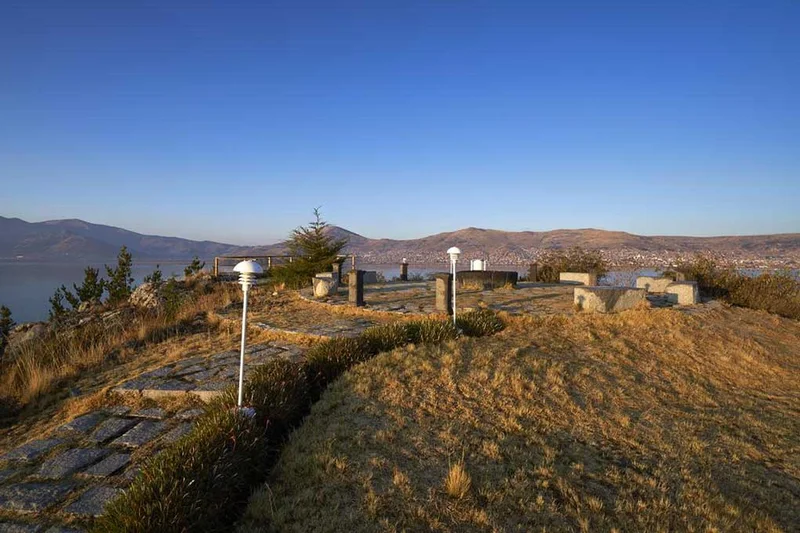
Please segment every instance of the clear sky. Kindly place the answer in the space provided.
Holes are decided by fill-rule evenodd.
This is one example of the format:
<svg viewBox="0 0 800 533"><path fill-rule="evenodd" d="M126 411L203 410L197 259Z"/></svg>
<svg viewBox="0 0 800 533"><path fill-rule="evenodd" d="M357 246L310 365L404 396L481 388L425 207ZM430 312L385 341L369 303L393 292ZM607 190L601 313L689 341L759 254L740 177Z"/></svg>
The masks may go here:
<svg viewBox="0 0 800 533"><path fill-rule="evenodd" d="M800 3L796 0L584 1L319 1L73 1L3 0L0 4L0 215L26 219L79 218L143 232L238 243L269 243L309 220L316 205L330 222L371 237L409 238L471 226L516 230L595 227L645 234L707 235L800 232Z"/></svg>

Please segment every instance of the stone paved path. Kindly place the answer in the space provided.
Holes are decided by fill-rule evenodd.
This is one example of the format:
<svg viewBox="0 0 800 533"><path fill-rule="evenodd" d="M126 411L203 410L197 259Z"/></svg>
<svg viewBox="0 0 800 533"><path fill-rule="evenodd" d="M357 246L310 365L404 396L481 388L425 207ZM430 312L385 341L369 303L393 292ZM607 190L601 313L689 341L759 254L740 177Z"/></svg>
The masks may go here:
<svg viewBox="0 0 800 533"><path fill-rule="evenodd" d="M172 363L129 380L114 390L128 394L139 394L150 399L151 407L135 410L123 405L111 406L84 414L56 428L52 433L20 445L0 456L0 533L15 532L62 533L83 531L91 519L102 514L104 506L132 482L145 460L190 431L194 419L203 412L200 408L186 408L170 411L157 405L164 396L193 394L204 401L210 399L226 386L237 383L239 356L238 350L207 356L198 356ZM269 343L248 347L246 358L246 370L277 356L294 360L301 358L301 349L291 344Z"/></svg>

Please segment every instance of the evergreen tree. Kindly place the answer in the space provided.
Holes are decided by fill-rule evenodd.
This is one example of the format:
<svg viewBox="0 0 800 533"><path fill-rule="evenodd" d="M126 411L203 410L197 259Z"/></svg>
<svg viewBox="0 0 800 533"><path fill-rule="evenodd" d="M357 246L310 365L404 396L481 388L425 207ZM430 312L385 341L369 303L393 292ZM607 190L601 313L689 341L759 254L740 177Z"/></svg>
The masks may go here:
<svg viewBox="0 0 800 533"><path fill-rule="evenodd" d="M337 239L329 233L329 224L321 218L320 208L315 208L314 213L315 219L306 226L302 226L294 230L286 244L290 255L294 256L294 262L273 269L273 276L277 281L286 283L290 287L297 288L311 284L311 280L315 274L332 270L332 265L347 244L347 239Z"/></svg>
<svg viewBox="0 0 800 533"><path fill-rule="evenodd" d="M15 325L10 309L4 305L0 307L0 357L1 359L8 345L11 330Z"/></svg>
<svg viewBox="0 0 800 533"><path fill-rule="evenodd" d="M80 302L89 302L96 301L101 299L105 288L105 281L99 277L99 269L87 267L84 272L85 276L82 285L79 287L73 283L73 287Z"/></svg>
<svg viewBox="0 0 800 533"><path fill-rule="evenodd" d="M126 246L122 246L117 258L118 262L117 267L113 269L106 265L105 267L108 279L105 284L108 294L108 302L114 304L124 302L131 294L133 285L132 268L132 257Z"/></svg>
<svg viewBox="0 0 800 533"><path fill-rule="evenodd" d="M152 274L146 275L144 278L144 283L148 283L152 284L155 288L159 288L163 283L163 274L160 269L160 265L158 263L155 269Z"/></svg>
<svg viewBox="0 0 800 533"><path fill-rule="evenodd" d="M195 256L191 264L187 266L184 270L185 277L190 277L202 271L205 266L205 262L200 262L198 256Z"/></svg>
<svg viewBox="0 0 800 533"><path fill-rule="evenodd" d="M55 291L54 295L49 298L49 302L52 308L49 311L49 319L52 321L57 320L63 316L67 311L63 303L64 297L61 291L61 287Z"/></svg>

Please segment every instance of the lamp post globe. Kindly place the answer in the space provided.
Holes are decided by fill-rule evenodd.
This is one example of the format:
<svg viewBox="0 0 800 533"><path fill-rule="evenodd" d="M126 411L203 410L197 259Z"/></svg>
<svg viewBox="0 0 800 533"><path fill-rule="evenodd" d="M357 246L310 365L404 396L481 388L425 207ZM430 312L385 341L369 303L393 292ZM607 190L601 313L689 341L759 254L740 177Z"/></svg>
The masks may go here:
<svg viewBox="0 0 800 533"><path fill-rule="evenodd" d="M250 287L255 284L257 274L263 273L263 269L260 264L252 260L247 260L238 263L233 270L239 274L239 282L243 291L243 305L240 362L239 382L238 401L237 405L241 410L243 399L243 389L244 359L246 343L246 321L247 315L248 295Z"/></svg>

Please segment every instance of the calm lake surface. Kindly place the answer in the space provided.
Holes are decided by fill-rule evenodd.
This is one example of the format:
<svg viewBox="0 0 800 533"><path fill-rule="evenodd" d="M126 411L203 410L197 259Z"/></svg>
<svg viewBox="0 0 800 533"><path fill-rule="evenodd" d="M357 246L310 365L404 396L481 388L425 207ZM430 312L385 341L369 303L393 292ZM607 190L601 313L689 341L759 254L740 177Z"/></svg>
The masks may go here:
<svg viewBox="0 0 800 533"><path fill-rule="evenodd" d="M73 284L81 284L84 276L85 263L45 263L23 262L0 262L0 304L11 308L13 319L18 323L47 320L48 316L49 304L48 300L62 284L71 290ZM180 278L187 263L147 262L133 262L133 275L136 284L140 284L145 276L152 272L159 264L165 279L174 274ZM604 280L604 284L629 285L633 284L636 275L654 275L654 270L641 270L639 271L613 272ZM358 268L365 270L374 270L382 273L386 279L390 280L400 275L400 265L359 264ZM409 265L409 272L411 276L418 274L424 276L437 272L447 272L450 266L444 263L439 265ZM514 265L491 265L491 269L527 273L527 267ZM100 269L101 275L105 275L104 263L95 263L88 265ZM214 261L206 261L209 266ZM345 269L350 266L346 262ZM459 270L466 269L462 265Z"/></svg>

